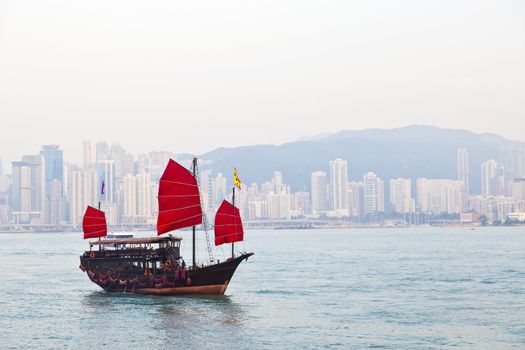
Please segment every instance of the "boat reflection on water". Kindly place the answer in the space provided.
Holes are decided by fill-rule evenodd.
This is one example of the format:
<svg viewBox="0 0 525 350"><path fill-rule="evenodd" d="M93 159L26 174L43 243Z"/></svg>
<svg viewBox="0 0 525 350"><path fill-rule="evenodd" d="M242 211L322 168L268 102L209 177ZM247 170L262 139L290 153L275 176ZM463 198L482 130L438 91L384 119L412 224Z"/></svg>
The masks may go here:
<svg viewBox="0 0 525 350"><path fill-rule="evenodd" d="M229 338L243 333L247 312L246 308L229 296L161 296L115 293L106 293L102 291L94 291L86 294L84 298L85 312L90 316L82 319L87 322L81 326L85 328L96 328L98 337L109 345L115 345L125 341L135 341L145 336L149 339L144 343L154 347L171 347L175 344L186 347L199 348L210 346L212 343L220 341L219 335L227 331ZM101 322L105 325L104 329L99 329Z"/></svg>

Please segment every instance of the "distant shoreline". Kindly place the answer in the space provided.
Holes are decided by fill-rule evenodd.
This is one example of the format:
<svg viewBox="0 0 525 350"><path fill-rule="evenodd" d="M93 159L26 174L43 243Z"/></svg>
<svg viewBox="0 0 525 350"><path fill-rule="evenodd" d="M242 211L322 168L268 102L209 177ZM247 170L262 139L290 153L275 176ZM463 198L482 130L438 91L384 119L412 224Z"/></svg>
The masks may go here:
<svg viewBox="0 0 525 350"><path fill-rule="evenodd" d="M387 229L404 229L428 227L429 228L471 228L469 229L485 228L524 227L525 223L517 223L502 225L458 224L440 224L432 225L424 224L418 225L414 224L406 225L382 225L378 224L372 225L318 225L314 226L296 225L266 225L248 226L244 229L251 230L308 230L331 229L372 229L376 228ZM55 230L36 226L34 228L22 229L8 229L0 228L0 234L19 233L23 234L28 233L36 233L40 234L51 233L81 233L82 231L78 229L59 229ZM109 228L111 232L154 232L156 227L152 226L136 227L125 229L119 226L113 229ZM202 229L198 228L197 231L205 231ZM211 227L208 231L214 230ZM184 231L191 231L189 230L181 230Z"/></svg>

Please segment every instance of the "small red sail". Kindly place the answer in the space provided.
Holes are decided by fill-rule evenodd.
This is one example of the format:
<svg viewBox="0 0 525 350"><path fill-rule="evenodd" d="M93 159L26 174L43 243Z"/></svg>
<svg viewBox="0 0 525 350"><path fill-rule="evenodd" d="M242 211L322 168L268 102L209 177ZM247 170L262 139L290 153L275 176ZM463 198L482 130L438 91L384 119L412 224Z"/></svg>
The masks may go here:
<svg viewBox="0 0 525 350"><path fill-rule="evenodd" d="M84 215L82 224L83 228L84 235L84 239L103 237L107 235L107 228L105 214L104 212L90 206L88 206Z"/></svg>
<svg viewBox="0 0 525 350"><path fill-rule="evenodd" d="M170 159L164 173L160 179L158 197L159 211L157 223L157 231L158 235L178 229L197 225L202 223L202 212L200 200L200 194L196 178L190 171L174 161Z"/></svg>
<svg viewBox="0 0 525 350"><path fill-rule="evenodd" d="M215 245L217 246L226 243L231 243L243 240L243 227L240 215L239 209L224 199L216 214L214 228L215 226Z"/></svg>

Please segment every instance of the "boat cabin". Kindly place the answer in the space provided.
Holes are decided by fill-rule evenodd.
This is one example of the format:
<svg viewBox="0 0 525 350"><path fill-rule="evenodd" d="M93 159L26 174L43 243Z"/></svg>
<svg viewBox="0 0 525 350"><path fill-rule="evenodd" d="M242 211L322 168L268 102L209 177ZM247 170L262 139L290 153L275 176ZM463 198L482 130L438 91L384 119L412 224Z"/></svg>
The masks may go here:
<svg viewBox="0 0 525 350"><path fill-rule="evenodd" d="M108 268L118 270L156 270L167 266L169 259L169 267L175 267L181 265L180 258L180 245L182 238L170 235L165 237L131 238L132 239L106 239L89 242L90 250L84 253L84 257L89 259L94 263L98 261L97 265L102 264ZM99 249L94 249L97 245Z"/></svg>

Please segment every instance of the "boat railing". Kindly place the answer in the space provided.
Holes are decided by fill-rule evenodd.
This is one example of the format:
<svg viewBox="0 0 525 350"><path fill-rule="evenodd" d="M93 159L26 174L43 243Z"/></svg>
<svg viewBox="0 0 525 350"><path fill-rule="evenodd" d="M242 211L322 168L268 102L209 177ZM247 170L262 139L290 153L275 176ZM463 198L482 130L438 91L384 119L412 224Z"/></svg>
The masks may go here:
<svg viewBox="0 0 525 350"><path fill-rule="evenodd" d="M128 249L108 250L85 252L83 256L94 258L132 257L140 257L157 258L169 256L175 258L172 253L165 248L152 249L152 248L132 248Z"/></svg>

